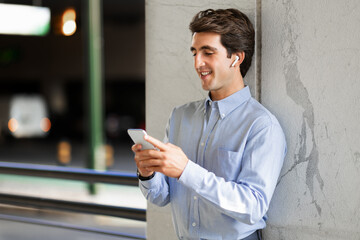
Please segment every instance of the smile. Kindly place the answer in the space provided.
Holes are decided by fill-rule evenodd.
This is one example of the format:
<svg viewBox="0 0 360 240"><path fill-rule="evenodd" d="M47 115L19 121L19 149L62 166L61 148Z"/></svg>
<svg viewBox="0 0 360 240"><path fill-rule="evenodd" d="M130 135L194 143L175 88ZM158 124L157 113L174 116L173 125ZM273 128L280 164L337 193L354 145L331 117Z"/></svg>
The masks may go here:
<svg viewBox="0 0 360 240"><path fill-rule="evenodd" d="M212 73L211 71L206 71L208 72L202 72L200 73L203 77L204 76L208 75Z"/></svg>

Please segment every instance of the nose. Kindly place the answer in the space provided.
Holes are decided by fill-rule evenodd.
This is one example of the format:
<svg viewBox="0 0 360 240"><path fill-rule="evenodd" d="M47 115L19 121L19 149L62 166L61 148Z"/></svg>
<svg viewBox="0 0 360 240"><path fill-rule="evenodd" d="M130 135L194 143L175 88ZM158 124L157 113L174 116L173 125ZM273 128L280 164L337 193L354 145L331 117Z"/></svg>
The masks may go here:
<svg viewBox="0 0 360 240"><path fill-rule="evenodd" d="M205 66L205 63L203 58L201 54L197 54L194 58L194 63L195 69L197 69L203 66Z"/></svg>

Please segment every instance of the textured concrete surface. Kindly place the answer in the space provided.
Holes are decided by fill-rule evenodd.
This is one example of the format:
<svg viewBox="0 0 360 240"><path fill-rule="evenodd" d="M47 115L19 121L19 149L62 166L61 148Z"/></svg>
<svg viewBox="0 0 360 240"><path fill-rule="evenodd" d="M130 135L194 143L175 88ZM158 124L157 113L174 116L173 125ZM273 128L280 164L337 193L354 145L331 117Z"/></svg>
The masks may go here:
<svg viewBox="0 0 360 240"><path fill-rule="evenodd" d="M263 104L272 110L279 118L286 132L289 148L287 157L269 213L270 218L269 225L265 232L266 239L360 239L360 193L358 189L360 178L359 136L360 130L358 123L360 115L358 90L360 86L359 75L360 71L359 54L360 29L356 26L360 23L360 7L358 1L353 0L344 2L332 1L288 1L264 1L262 7L262 96Z"/></svg>

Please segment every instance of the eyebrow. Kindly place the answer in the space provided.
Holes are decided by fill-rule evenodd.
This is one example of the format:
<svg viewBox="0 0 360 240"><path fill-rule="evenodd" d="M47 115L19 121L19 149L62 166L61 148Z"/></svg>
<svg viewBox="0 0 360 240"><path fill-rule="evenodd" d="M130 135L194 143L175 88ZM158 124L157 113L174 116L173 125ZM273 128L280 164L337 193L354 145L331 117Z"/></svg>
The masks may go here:
<svg viewBox="0 0 360 240"><path fill-rule="evenodd" d="M217 48L209 46L210 45L204 45L206 46L202 46L199 50L206 50L217 51ZM197 50L193 47L191 47L190 50L192 52Z"/></svg>

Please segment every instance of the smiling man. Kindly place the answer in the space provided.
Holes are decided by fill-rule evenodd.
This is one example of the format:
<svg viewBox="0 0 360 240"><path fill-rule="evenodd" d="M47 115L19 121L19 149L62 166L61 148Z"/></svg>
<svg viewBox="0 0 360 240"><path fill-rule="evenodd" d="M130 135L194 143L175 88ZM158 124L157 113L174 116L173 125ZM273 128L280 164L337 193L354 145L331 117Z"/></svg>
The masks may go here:
<svg viewBox="0 0 360 240"><path fill-rule="evenodd" d="M266 214L281 170L286 150L286 144L283 132L276 118L250 95L249 87L244 85L243 78L250 67L254 48L254 29L247 16L235 9L216 10L208 9L197 14L189 25L193 35L190 49L193 55L195 69L201 81L202 88L210 93L206 99L189 103L173 109L166 131L165 143L148 136L144 138L155 146L158 150L142 150L140 145L135 145L131 148L135 153L135 159L138 169L141 189L145 197L151 202L159 206L163 206L171 203L173 220L178 239L244 239L248 240L261 239L260 229L265 228L267 218Z"/></svg>
<svg viewBox="0 0 360 240"><path fill-rule="evenodd" d="M239 66L244 59L245 54L242 52L231 54L230 58L227 57L228 55L227 51L221 43L221 35L211 32L194 32L191 50L194 56L195 68L201 78L202 88L210 92L211 98L214 101L223 99L244 88L244 82L242 81L242 77L240 73Z"/></svg>

